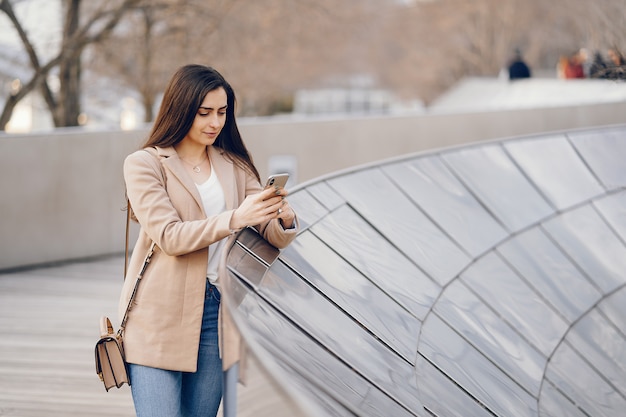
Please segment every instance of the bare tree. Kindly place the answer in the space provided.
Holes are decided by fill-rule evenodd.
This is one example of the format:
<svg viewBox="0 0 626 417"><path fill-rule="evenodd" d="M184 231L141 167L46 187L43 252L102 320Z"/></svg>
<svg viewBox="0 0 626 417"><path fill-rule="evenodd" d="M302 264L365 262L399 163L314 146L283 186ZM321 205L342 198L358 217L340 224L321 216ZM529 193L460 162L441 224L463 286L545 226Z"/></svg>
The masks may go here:
<svg viewBox="0 0 626 417"><path fill-rule="evenodd" d="M40 87L50 109L56 108L55 125L71 123L61 119L61 114L76 114L76 107L59 104L63 94L54 95L45 83L46 74L58 67L61 75L67 73L67 96L76 97L78 86L70 82L81 76L81 53L89 44L90 61L82 64L90 72L107 76L125 88L134 90L141 97L146 121L150 121L155 103L171 73L181 64L194 62L214 66L226 75L238 92L241 115L265 115L289 106L289 99L297 89L345 85L352 74L370 75L377 87L391 89L404 98L419 98L428 103L465 75L494 76L504 66L516 47L520 47L532 68L554 68L559 54L572 52L582 47L604 50L625 45L626 8L622 0L569 0L565 8L561 3L541 0L449 0L401 2L396 0L262 0L250 2L227 0L115 0L108 2L82 2L78 0L63 0L68 4L78 4L87 9L76 15L82 18L90 17L77 27L66 26L63 52L48 62L40 63L25 34L20 34L34 70L33 79L7 103L8 107L25 92ZM101 32L100 43L80 43L81 37ZM11 11L10 0L1 0L0 7L8 16Z"/></svg>
<svg viewBox="0 0 626 417"><path fill-rule="evenodd" d="M200 63L216 67L232 82L238 92L240 114L269 114L282 105L288 108L288 99L295 89L342 67L340 61L352 62L346 55L336 51L347 51L351 35L341 26L351 20L355 10L354 4L343 6L331 0L267 0L251 2L227 0L163 0L147 4L125 18L133 22L94 49L96 58L90 68L101 74L115 77L119 83L138 92L144 105L144 121L151 121L154 101L177 66L186 63ZM150 16L149 20L140 16Z"/></svg>
<svg viewBox="0 0 626 417"><path fill-rule="evenodd" d="M122 16L138 4L141 0L120 0L113 2L109 2L96 8L92 14L88 16L84 24L80 23L82 0L63 0L65 19L62 44L58 53L43 64L22 24L16 16L11 0L0 0L0 10L6 14L19 36L23 46L29 58L32 74L30 80L24 82L19 90L10 94L0 115L0 130L4 130L11 117L14 108L26 95L39 88L53 117L55 126L74 126L78 124L78 116L80 112L80 87L81 67L80 58L82 53L88 45L99 42L110 35L119 22ZM59 94L55 97L48 83L47 78L57 67L59 72L60 86Z"/></svg>
<svg viewBox="0 0 626 417"><path fill-rule="evenodd" d="M138 92L142 103L145 123L153 119L154 105L167 80L176 67L183 62L188 62L195 59L194 55L207 49L202 43L219 27L221 22L237 2L216 0L202 1L161 0L157 1L145 2L126 15L124 29L94 47L94 59L89 68L101 76L114 77L119 84ZM201 28L202 35L191 34L194 27Z"/></svg>

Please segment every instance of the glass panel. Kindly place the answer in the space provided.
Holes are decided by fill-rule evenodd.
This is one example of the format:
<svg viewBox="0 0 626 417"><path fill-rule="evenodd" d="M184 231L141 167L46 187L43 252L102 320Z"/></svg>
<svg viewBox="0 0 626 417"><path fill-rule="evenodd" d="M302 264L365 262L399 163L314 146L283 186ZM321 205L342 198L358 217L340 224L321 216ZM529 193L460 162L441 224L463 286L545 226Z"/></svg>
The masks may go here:
<svg viewBox="0 0 626 417"><path fill-rule="evenodd" d="M289 264L298 265L298 272L324 294L328 298L402 356L410 363L414 363L417 347L417 341L420 325L417 319L369 281L317 238L308 233L304 233L284 251L282 259ZM285 275L285 268L276 263L270 270L269 274Z"/></svg>
<svg viewBox="0 0 626 417"><path fill-rule="evenodd" d="M514 237L497 249L511 266L545 299L547 303L553 306L571 323L576 320L599 300L602 295L594 285L571 262L540 229L534 228Z"/></svg>
<svg viewBox="0 0 626 417"><path fill-rule="evenodd" d="M617 329L626 329L626 287L623 287L602 301L602 302L598 307L613 324Z"/></svg>
<svg viewBox="0 0 626 417"><path fill-rule="evenodd" d="M230 305L234 308L243 303L250 294L250 286L246 279L241 276L229 266L227 266L227 278L220 283L220 287L223 295L227 294Z"/></svg>
<svg viewBox="0 0 626 417"><path fill-rule="evenodd" d="M542 386L542 388L539 405L541 417L590 417L585 414L573 403L552 385L549 381L545 380Z"/></svg>
<svg viewBox="0 0 626 417"><path fill-rule="evenodd" d="M509 141L503 144L506 149L535 184L543 193L557 208L564 209L603 193L603 188L589 171L576 152L565 138L560 136L537 139Z"/></svg>
<svg viewBox="0 0 626 417"><path fill-rule="evenodd" d="M568 329L568 325L556 312L546 305L544 299L534 291L496 255L490 253L475 264L462 274L461 279L499 315L547 357L549 356Z"/></svg>
<svg viewBox="0 0 626 417"><path fill-rule="evenodd" d="M418 318L423 319L430 309L441 288L429 278L416 266L380 235L367 223L347 206L338 209L310 230L369 279Z"/></svg>
<svg viewBox="0 0 626 417"><path fill-rule="evenodd" d="M622 240L626 241L626 192L623 191L619 193L607 196L599 200L592 202L610 226L618 233Z"/></svg>
<svg viewBox="0 0 626 417"><path fill-rule="evenodd" d="M626 127L618 127L599 131L571 133L568 134L572 142L590 167L603 184L609 189L626 186L626 169L624 169L624 161L626 161L626 140L624 140L626 133Z"/></svg>
<svg viewBox="0 0 626 417"><path fill-rule="evenodd" d="M462 181L470 187L481 202L512 231L517 231L534 223L551 214L553 210L527 180L500 147L495 145L464 149L442 154L443 158L460 177Z"/></svg>
<svg viewBox="0 0 626 417"><path fill-rule="evenodd" d="M425 272L442 285L446 283L460 272L470 260L468 256L448 238L378 169L371 169L331 180L330 185L346 198L353 208L378 230L400 250L422 268Z"/></svg>
<svg viewBox="0 0 626 417"><path fill-rule="evenodd" d="M465 392L459 388L459 386L431 364L420 356L417 365L419 392L425 409L429 410L434 416L459 417L465 417L469 416L476 417L493 417L493 415Z"/></svg>
<svg viewBox="0 0 626 417"><path fill-rule="evenodd" d="M289 381L278 379L278 382L288 383L291 389L298 389L306 396L319 389L314 398L317 404L325 404L325 409L334 405L328 398L324 399L324 394L351 408L363 409L365 401L371 402L367 406L368 411L379 409L393 411L394 415L403 416L408 413L392 398L397 388L393 384L384 387L391 396L383 394L371 381L366 380L354 369L327 350L255 294L249 294L234 313L246 318L237 322L247 340L253 342L252 346L255 356L276 376L276 366L280 371L289 373ZM416 399L411 402L416 411L421 409L420 402ZM384 413L371 413L372 416L387 417ZM242 287L242 285L235 282L235 286ZM334 406L335 411L344 414Z"/></svg>
<svg viewBox="0 0 626 417"><path fill-rule="evenodd" d="M254 286L258 286L264 275L267 270L267 266L261 262L240 246L235 244L229 252L228 255L228 262L229 268L236 269L238 274L245 279L248 284Z"/></svg>
<svg viewBox="0 0 626 417"><path fill-rule="evenodd" d="M328 213L328 210L321 204L306 190L301 190L289 195L287 198L290 204L296 213L300 226L300 230L306 229Z"/></svg>
<svg viewBox="0 0 626 417"><path fill-rule="evenodd" d="M394 397L411 407L419 406L419 401L415 394L417 390L413 367L407 362L384 345L330 301L280 263L276 263L267 273L259 293L277 308L319 344L326 348L351 367L359 371L362 375L387 392L393 393ZM277 335L275 340L281 340L283 335ZM405 337L405 333L398 333Z"/></svg>
<svg viewBox="0 0 626 417"><path fill-rule="evenodd" d="M383 167L384 172L388 174L404 191L418 205L441 227L455 240L473 256L475 257L491 248L498 242L505 238L508 234L476 200L473 196L444 165L440 158L433 156Z"/></svg>
<svg viewBox="0 0 626 417"><path fill-rule="evenodd" d="M446 289L433 309L443 320L466 340L514 380L534 395L538 395L547 359L529 344L505 322L489 308L460 282L457 280L450 285Z"/></svg>
<svg viewBox="0 0 626 417"><path fill-rule="evenodd" d="M334 191L326 182L320 182L313 185L307 187L307 190L322 204L330 211L336 208L345 203L345 199Z"/></svg>
<svg viewBox="0 0 626 417"><path fill-rule="evenodd" d="M419 349L420 353L465 390L479 400L496 415L508 416L513 414L517 417L537 415L537 403L535 398L530 395L470 345L435 315L429 315L423 325Z"/></svg>
<svg viewBox="0 0 626 417"><path fill-rule="evenodd" d="M567 337L568 342L607 380L620 392L626 393L626 340L624 334L596 310L592 310L577 323Z"/></svg>
<svg viewBox="0 0 626 417"><path fill-rule="evenodd" d="M587 205L570 212L565 213L547 222L543 226L572 259L579 265L604 293L610 292L626 281L626 248L623 244L600 217L597 212Z"/></svg>
<svg viewBox="0 0 626 417"><path fill-rule="evenodd" d="M602 376L589 366L587 362L570 347L568 343L562 343L551 359L545 375L561 392L570 398L575 398L577 404L586 415L594 416L623 417L626 406L626 399L612 388Z"/></svg>
<svg viewBox="0 0 626 417"><path fill-rule="evenodd" d="M237 237L237 243L252 253L269 266L278 258L280 251L270 244L257 233L256 229L250 228L244 228Z"/></svg>
<svg viewBox="0 0 626 417"><path fill-rule="evenodd" d="M302 354L295 354L293 350L285 352L282 346L269 342L272 357L284 371L289 373L289 386L298 385L299 391L307 396L311 396L315 403L324 407L324 413L308 414L312 416L329 416L340 415L344 416L365 415L369 417L416 417L412 413L353 370L322 349L315 343L303 337L301 341L295 343ZM285 415L283 410L277 410L278 415ZM421 409L412 411L416 413L421 413ZM317 346L320 352L314 352ZM288 365L281 360L289 361ZM332 401L330 397L338 403Z"/></svg>

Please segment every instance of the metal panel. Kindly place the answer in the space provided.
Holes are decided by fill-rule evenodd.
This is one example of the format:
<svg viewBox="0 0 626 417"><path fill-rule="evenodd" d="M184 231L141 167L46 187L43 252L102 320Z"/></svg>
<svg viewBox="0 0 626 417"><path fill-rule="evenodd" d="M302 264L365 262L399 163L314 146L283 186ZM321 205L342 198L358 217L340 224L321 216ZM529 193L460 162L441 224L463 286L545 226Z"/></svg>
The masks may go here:
<svg viewBox="0 0 626 417"><path fill-rule="evenodd" d="M626 246L614 233L591 206L587 205L561 215L546 222L543 226L548 233L557 243L591 279L603 292L609 292L626 283Z"/></svg>
<svg viewBox="0 0 626 417"><path fill-rule="evenodd" d="M484 209L473 196L448 169L437 155L427 158L420 158L383 167L383 171L452 238L471 255L475 257L489 250L508 235L501 225Z"/></svg>
<svg viewBox="0 0 626 417"><path fill-rule="evenodd" d="M279 252L249 228L239 234L226 258L229 275L222 284L225 301L250 350L291 400L311 416L542 416L621 416L626 408L626 215L625 171L626 130L626 126L512 139L406 157L336 174L293 191L289 197L303 227L294 243Z"/></svg>
<svg viewBox="0 0 626 417"><path fill-rule="evenodd" d="M604 192L604 190L573 148L566 139L564 135L552 137L508 142L504 144L505 148L527 175L554 206L559 209L564 209L587 200Z"/></svg>
<svg viewBox="0 0 626 417"><path fill-rule="evenodd" d="M574 322L600 299L602 294L592 283L588 277L584 275L541 229L534 228L514 237L496 249L518 274L542 296L546 303L552 306L570 323Z"/></svg>
<svg viewBox="0 0 626 417"><path fill-rule="evenodd" d="M545 380L542 386L542 390L540 398L540 415L543 417L589 417L589 415L584 413L571 399L566 397L566 396L553 386L551 382Z"/></svg>
<svg viewBox="0 0 626 417"><path fill-rule="evenodd" d="M297 245L305 245L308 251L296 253L297 246L285 250L284 258L286 263L299 265L298 273L344 312L373 334L408 362L414 363L420 324L417 318L410 313L368 280L323 243L308 232L299 237ZM287 271L279 265L271 269L270 274L279 274L286 280ZM306 319L314 320L315 316ZM294 280L289 277L290 282Z"/></svg>
<svg viewBox="0 0 626 417"><path fill-rule="evenodd" d="M495 312L458 280L446 288L434 309L438 316L457 332L470 344L488 358L494 366L499 368L533 395L537 395L539 391L542 375L548 358L541 354Z"/></svg>
<svg viewBox="0 0 626 417"><path fill-rule="evenodd" d="M292 319L299 327L303 329L320 344L354 368L378 386L394 395L398 400L409 408L415 408L417 399L414 395L416 384L413 367L390 349L363 326L352 319L322 294L316 291L286 267L277 263L268 272L263 282L261 294L272 303L280 307L281 312Z"/></svg>
<svg viewBox="0 0 626 417"><path fill-rule="evenodd" d="M610 195L598 200L594 201L593 204L597 209L603 218L614 231L618 234L622 241L626 241L626 190L618 193Z"/></svg>
<svg viewBox="0 0 626 417"><path fill-rule="evenodd" d="M348 207L344 206L331 214L313 228L312 232L370 280L370 285L374 285L380 288L419 319L423 319L439 294L441 287L428 277L390 242L385 239L364 220ZM284 258L288 258L291 251L286 250ZM302 242L295 242L296 248ZM372 242L366 246L362 242ZM295 266L301 262L293 262Z"/></svg>
<svg viewBox="0 0 626 417"><path fill-rule="evenodd" d="M535 347L547 357L551 354L569 326L565 321L552 307L548 305L540 295L517 275L501 258L494 254L488 254L461 275L461 280L474 292Z"/></svg>
<svg viewBox="0 0 626 417"><path fill-rule="evenodd" d="M626 373L626 338L623 328L615 327L599 310L593 310L580 319L568 334L567 340L585 359L588 363L602 375L614 389L626 395L626 381L623 377Z"/></svg>
<svg viewBox="0 0 626 417"><path fill-rule="evenodd" d="M470 189L495 217L500 221L511 231L518 231L550 215L554 211L544 199L505 153L499 145L488 145L465 149L442 154L444 159Z"/></svg>
<svg viewBox="0 0 626 417"><path fill-rule="evenodd" d="M495 414L503 416L509 415L511 410L515 410L515 415L520 417L537 415L537 404L535 398L520 387L517 383L491 364L488 360L463 339L458 334L435 315L431 315L426 320L423 327L420 345L420 353L428 360L442 370L472 396L482 403L486 408Z"/></svg>
<svg viewBox="0 0 626 417"><path fill-rule="evenodd" d="M597 307L602 313L612 324L615 327L622 330L626 329L626 291L622 287L620 290L607 296Z"/></svg>
<svg viewBox="0 0 626 417"><path fill-rule="evenodd" d="M626 142L624 139L626 135L626 129L622 127L609 128L579 132L573 132L567 134L587 164L607 189L613 189L626 186L626 169L624 169L624 161L626 161Z"/></svg>
<svg viewBox="0 0 626 417"><path fill-rule="evenodd" d="M474 398L468 395L464 388L448 377L421 356L418 359L417 369L420 394L426 410L433 415L444 417L465 417L469 416L478 417L493 417L493 413L487 409Z"/></svg>
<svg viewBox="0 0 626 417"><path fill-rule="evenodd" d="M471 259L457 246L435 225L378 169L370 169L329 180L329 184L349 202L351 206L387 239L393 242L401 251L441 285L448 283Z"/></svg>
<svg viewBox="0 0 626 417"><path fill-rule="evenodd" d="M550 365L546 371L546 377L562 392L570 398L574 398L578 406L589 416L623 417L626 406L626 399L623 393L616 391L598 371L589 365L586 359L578 353L567 343L562 343L551 359Z"/></svg>
<svg viewBox="0 0 626 417"><path fill-rule="evenodd" d="M318 221L328 213L327 209L306 190L304 190L288 197L289 202L292 207L298 207L297 216L301 229L306 229Z"/></svg>
<svg viewBox="0 0 626 417"><path fill-rule="evenodd" d="M315 198L329 210L332 210L336 208L345 203L345 199L334 191L326 182L321 182L310 185L306 188Z"/></svg>

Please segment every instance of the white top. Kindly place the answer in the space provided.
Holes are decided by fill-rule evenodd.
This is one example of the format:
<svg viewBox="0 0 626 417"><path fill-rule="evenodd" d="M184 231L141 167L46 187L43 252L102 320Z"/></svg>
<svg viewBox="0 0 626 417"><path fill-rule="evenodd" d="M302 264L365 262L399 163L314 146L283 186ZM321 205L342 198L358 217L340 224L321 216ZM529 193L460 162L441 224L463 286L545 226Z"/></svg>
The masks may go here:
<svg viewBox="0 0 626 417"><path fill-rule="evenodd" d="M209 179L202 184L195 184L198 190L202 200L204 210L207 217L217 215L226 210L225 199L223 189L217 177L212 169ZM209 246L207 274L208 279L212 284L217 286L218 275L217 274L220 256L225 240L223 239L214 243Z"/></svg>

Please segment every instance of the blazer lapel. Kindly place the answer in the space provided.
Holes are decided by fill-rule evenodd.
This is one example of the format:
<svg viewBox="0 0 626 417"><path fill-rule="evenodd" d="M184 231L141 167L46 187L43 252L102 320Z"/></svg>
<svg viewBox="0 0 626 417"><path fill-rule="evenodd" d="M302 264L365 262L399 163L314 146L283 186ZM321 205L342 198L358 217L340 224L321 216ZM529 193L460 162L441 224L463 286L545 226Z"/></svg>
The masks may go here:
<svg viewBox="0 0 626 417"><path fill-rule="evenodd" d="M204 207L198 190L193 180L186 171L184 164L173 147L169 147L165 148L156 148L163 166L169 170L178 180L183 186L193 197L202 213L204 213Z"/></svg>

